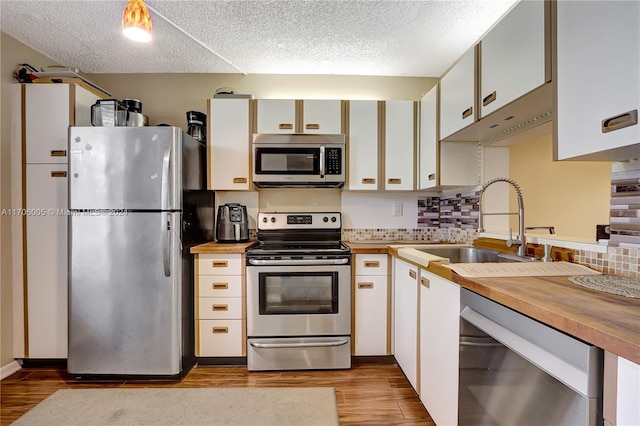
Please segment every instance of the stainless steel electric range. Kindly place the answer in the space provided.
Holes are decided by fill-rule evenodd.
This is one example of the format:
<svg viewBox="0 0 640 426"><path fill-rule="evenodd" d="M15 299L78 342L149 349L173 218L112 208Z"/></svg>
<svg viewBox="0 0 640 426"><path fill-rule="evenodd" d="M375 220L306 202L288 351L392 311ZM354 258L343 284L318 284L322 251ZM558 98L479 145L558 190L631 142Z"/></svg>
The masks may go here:
<svg viewBox="0 0 640 426"><path fill-rule="evenodd" d="M258 213L258 241L247 250L247 361L249 370L348 369L351 365L351 288L351 255L349 247L341 242L341 214L336 212L315 213Z"/></svg>

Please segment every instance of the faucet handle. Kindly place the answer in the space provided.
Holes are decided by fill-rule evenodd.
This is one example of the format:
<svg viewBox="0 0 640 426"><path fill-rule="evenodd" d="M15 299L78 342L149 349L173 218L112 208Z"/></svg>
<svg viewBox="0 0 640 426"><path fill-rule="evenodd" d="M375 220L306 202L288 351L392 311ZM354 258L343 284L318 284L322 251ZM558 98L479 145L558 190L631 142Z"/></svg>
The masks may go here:
<svg viewBox="0 0 640 426"><path fill-rule="evenodd" d="M507 247L519 247L521 244L522 246L521 240L513 240L512 233L512 228L509 228L509 236L506 242Z"/></svg>

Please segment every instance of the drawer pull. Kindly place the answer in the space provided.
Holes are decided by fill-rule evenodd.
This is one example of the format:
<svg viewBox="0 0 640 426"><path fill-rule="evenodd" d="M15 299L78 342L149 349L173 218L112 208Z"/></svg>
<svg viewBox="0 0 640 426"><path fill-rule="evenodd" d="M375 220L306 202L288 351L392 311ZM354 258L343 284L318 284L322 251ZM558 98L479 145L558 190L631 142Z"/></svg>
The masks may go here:
<svg viewBox="0 0 640 426"><path fill-rule="evenodd" d="M293 129L293 125L289 123L280 123L279 125L279 129L282 130L291 130Z"/></svg>
<svg viewBox="0 0 640 426"><path fill-rule="evenodd" d="M409 275L412 279L416 279L416 271L412 270L409 270Z"/></svg>
<svg viewBox="0 0 640 426"><path fill-rule="evenodd" d="M364 267L372 267L376 268L380 266L380 262L378 261L365 261L364 263Z"/></svg>
<svg viewBox="0 0 640 426"><path fill-rule="evenodd" d="M428 176L428 180L431 181L435 180L436 176L435 173L430 174Z"/></svg>
<svg viewBox="0 0 640 426"><path fill-rule="evenodd" d="M217 326L219 327L212 327L212 333L216 334L227 333L229 332L228 327L223 327Z"/></svg>
<svg viewBox="0 0 640 426"><path fill-rule="evenodd" d="M388 180L388 184L401 184L402 180L401 178L389 178Z"/></svg>
<svg viewBox="0 0 640 426"><path fill-rule="evenodd" d="M320 129L320 125L316 123L309 123L305 126L307 130L318 130Z"/></svg>
<svg viewBox="0 0 640 426"><path fill-rule="evenodd" d="M237 177L233 178L233 184L247 183L247 178L245 177Z"/></svg>
<svg viewBox="0 0 640 426"><path fill-rule="evenodd" d="M421 277L420 281L423 286L427 288L430 288L430 283L429 279L422 277Z"/></svg>
<svg viewBox="0 0 640 426"><path fill-rule="evenodd" d="M217 260L219 261L212 261L212 267L217 268L224 267L228 267L228 261L224 260L223 261Z"/></svg>
<svg viewBox="0 0 640 426"><path fill-rule="evenodd" d="M372 289L374 286L373 282L362 282L357 284L358 289Z"/></svg>
<svg viewBox="0 0 640 426"><path fill-rule="evenodd" d="M52 171L51 173L51 177L54 178L63 177L63 178L67 177L67 172L65 171Z"/></svg>
<svg viewBox="0 0 640 426"><path fill-rule="evenodd" d="M492 93L483 98L483 106L486 106L495 101L497 97L496 92L497 91L493 91Z"/></svg>
<svg viewBox="0 0 640 426"><path fill-rule="evenodd" d="M217 304L219 305L214 304L213 306L212 304L212 311L228 311L228 305L226 304Z"/></svg>
<svg viewBox="0 0 640 426"><path fill-rule="evenodd" d="M473 109L473 107L469 107L469 108L462 112L462 119L465 119L472 115Z"/></svg>
<svg viewBox="0 0 640 426"><path fill-rule="evenodd" d="M230 288L228 283L213 283L212 285L212 289L215 290L222 290Z"/></svg>
<svg viewBox="0 0 640 426"><path fill-rule="evenodd" d="M362 178L362 184L374 184L376 183L376 179L374 178Z"/></svg>
<svg viewBox="0 0 640 426"><path fill-rule="evenodd" d="M602 122L602 133L605 133L613 131L638 124L638 113L637 109L616 116L605 119Z"/></svg>
<svg viewBox="0 0 640 426"><path fill-rule="evenodd" d="M65 150L51 150L50 152L50 156L53 157L66 157L67 155L67 151Z"/></svg>

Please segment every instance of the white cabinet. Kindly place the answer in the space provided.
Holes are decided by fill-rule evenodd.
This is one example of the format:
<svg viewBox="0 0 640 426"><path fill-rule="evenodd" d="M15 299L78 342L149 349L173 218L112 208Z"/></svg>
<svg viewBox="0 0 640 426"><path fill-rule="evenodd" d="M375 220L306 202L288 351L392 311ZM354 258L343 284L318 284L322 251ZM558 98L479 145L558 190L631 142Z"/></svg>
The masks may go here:
<svg viewBox="0 0 640 426"><path fill-rule="evenodd" d="M199 357L221 357L246 356L246 304L245 281L243 254L197 254L195 261L195 323L196 345L195 354Z"/></svg>
<svg viewBox="0 0 640 426"><path fill-rule="evenodd" d="M610 426L636 425L640 424L640 406L637 401L640 401L640 365L634 363L624 358L620 357L605 351L604 368L603 411L605 425Z"/></svg>
<svg viewBox="0 0 640 426"><path fill-rule="evenodd" d="M440 138L444 139L474 122L474 113L473 109L475 97L475 86L474 82L475 68L475 48L472 48L443 76L440 82Z"/></svg>
<svg viewBox="0 0 640 426"><path fill-rule="evenodd" d="M419 278L420 284L420 381L420 399L436 424L441 425L456 425L458 420L458 390L460 287L454 283L421 269Z"/></svg>
<svg viewBox="0 0 640 426"><path fill-rule="evenodd" d="M640 150L640 126L637 121L640 104L640 2L634 1L605 2L587 1L559 1L557 5L557 71L554 77L557 93L555 109L554 134L557 159L622 161L637 157Z"/></svg>
<svg viewBox="0 0 640 426"><path fill-rule="evenodd" d="M257 101L257 133L312 133L335 134L342 133L342 108L340 100L309 100L299 101L288 99L262 99Z"/></svg>
<svg viewBox="0 0 640 426"><path fill-rule="evenodd" d="M251 139L250 116L250 101L246 99L209 99L208 106L208 143L209 147L208 158L208 189L215 190L251 190L250 173L250 153Z"/></svg>
<svg viewBox="0 0 640 426"><path fill-rule="evenodd" d="M414 166L415 162L416 128L416 108L413 101L385 101L385 129L384 150L385 154L384 161L385 179L384 190L415 190Z"/></svg>
<svg viewBox="0 0 640 426"><path fill-rule="evenodd" d="M394 349L393 353L398 364L414 389L418 390L417 362L418 340L418 268L394 257L394 288L393 317Z"/></svg>
<svg viewBox="0 0 640 426"><path fill-rule="evenodd" d="M22 187L23 198L15 203L20 203L26 214L18 218L23 228L23 265L25 321L24 325L25 347L14 355L18 358L50 359L67 358L68 297L67 226L68 189L67 174L68 150L68 126L90 126L90 107L99 99L97 95L74 84L26 84L16 87L14 104L21 110L22 134L12 134L14 149L22 153L22 163L13 165L23 171L24 180L16 183Z"/></svg>
<svg viewBox="0 0 640 426"><path fill-rule="evenodd" d="M474 186L479 184L480 148L475 142L454 142L442 141L438 143L437 124L437 85L421 98L420 115L420 135L418 173L418 189L427 189L446 186Z"/></svg>
<svg viewBox="0 0 640 426"><path fill-rule="evenodd" d="M348 102L348 178L347 189L352 190L378 190L379 160L380 156L378 143L379 139L378 127L379 107L379 102L370 100L354 100Z"/></svg>
<svg viewBox="0 0 640 426"><path fill-rule="evenodd" d="M480 82L480 114L481 118L485 116L545 83L545 2L541 0L526 0L518 3L482 40L480 44Z"/></svg>
<svg viewBox="0 0 640 426"><path fill-rule="evenodd" d="M354 343L354 350L353 355L359 356L388 355L388 340L389 309L388 296L389 291L388 254L355 254L354 279Z"/></svg>

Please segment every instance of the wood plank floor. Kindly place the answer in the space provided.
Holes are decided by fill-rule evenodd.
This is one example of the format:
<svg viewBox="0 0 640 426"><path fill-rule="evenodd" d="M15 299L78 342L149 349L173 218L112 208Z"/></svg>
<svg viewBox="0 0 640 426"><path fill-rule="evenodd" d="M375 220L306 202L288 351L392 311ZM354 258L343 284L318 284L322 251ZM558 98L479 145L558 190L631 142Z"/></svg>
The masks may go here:
<svg viewBox="0 0 640 426"><path fill-rule="evenodd" d="M186 387L190 388L209 387L335 387L341 425L415 425L434 426L433 422L398 366L389 364L356 364L350 370L316 371L251 372L244 367L215 367L211 366L195 367L181 382L147 382L137 381L92 382L78 381L63 369L47 368L25 368L0 382L1 426L8 425L57 390L62 389L117 387L127 388L138 387Z"/></svg>

